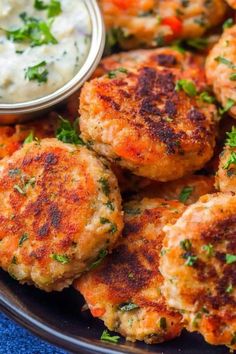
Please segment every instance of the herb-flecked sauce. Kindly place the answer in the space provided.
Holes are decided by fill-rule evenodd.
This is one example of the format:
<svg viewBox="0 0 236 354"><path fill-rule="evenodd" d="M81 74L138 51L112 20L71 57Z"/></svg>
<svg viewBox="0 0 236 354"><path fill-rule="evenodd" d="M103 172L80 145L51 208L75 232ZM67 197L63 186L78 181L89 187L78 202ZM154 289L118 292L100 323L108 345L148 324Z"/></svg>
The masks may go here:
<svg viewBox="0 0 236 354"><path fill-rule="evenodd" d="M82 0L0 0L0 103L18 103L36 99L47 95L55 91L60 88L75 76L83 64L88 54L91 43L91 26L90 17L86 6Z"/></svg>

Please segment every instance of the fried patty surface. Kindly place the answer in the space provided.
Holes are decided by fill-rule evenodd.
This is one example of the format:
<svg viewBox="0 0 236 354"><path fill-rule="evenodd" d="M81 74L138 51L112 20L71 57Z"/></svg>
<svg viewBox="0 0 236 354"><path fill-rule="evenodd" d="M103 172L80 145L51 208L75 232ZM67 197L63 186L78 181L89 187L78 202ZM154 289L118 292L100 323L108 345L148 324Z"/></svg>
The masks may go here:
<svg viewBox="0 0 236 354"><path fill-rule="evenodd" d="M85 299L93 316L101 318L109 329L119 332L130 341L143 340L147 343L156 343L169 340L179 335L182 329L182 316L178 313L169 309L160 291L163 279L158 269L162 242L164 235L162 229L164 225L174 223L186 207L177 201L167 202L161 199L150 199L146 198L141 201L131 201L125 205L125 225L122 237L116 246L112 254L106 257L97 268L87 273L74 283L76 289L81 292Z"/></svg>
<svg viewBox="0 0 236 354"><path fill-rule="evenodd" d="M164 183L152 182L142 188L138 193L139 196L144 197L151 197L162 198L166 200L178 200L187 205L193 204L202 196L206 194L214 193L216 191L214 186L215 180L214 176L194 175L190 175L174 181Z"/></svg>
<svg viewBox="0 0 236 354"><path fill-rule="evenodd" d="M220 23L224 18L227 7L223 0L213 0L209 1L201 0L192 0L188 1L174 0L100 0L99 3L104 15L105 22L107 30L108 42L111 46L117 43L124 48L129 49L137 47L156 47L180 38L189 38L200 37L210 28Z"/></svg>
<svg viewBox="0 0 236 354"><path fill-rule="evenodd" d="M171 47L162 47L164 48L151 49L147 50L147 49L132 50L127 52L122 52L103 58L100 63L93 76L98 77L109 73L114 75L116 70L123 68L127 69L136 67L140 64L150 67L162 66L168 68L180 68L182 71L183 77L192 78L200 90L201 88L206 88L205 65L205 56L196 53L194 54L188 51L180 51Z"/></svg>
<svg viewBox="0 0 236 354"><path fill-rule="evenodd" d="M236 118L236 80L235 82L236 74L236 24L234 26L225 30L220 39L210 52L208 57L206 61L206 73L209 84L212 85L215 94L217 98L222 105L229 113L232 117Z"/></svg>
<svg viewBox="0 0 236 354"><path fill-rule="evenodd" d="M31 122L29 123L12 126L0 126L0 159L1 159L7 156L11 156L14 152L22 147L26 138L31 134L32 138L37 137L38 139L49 138L54 137L57 123L57 117L52 115L44 118L40 118L36 121Z"/></svg>
<svg viewBox="0 0 236 354"><path fill-rule="evenodd" d="M235 335L236 331L236 208L236 197L234 193L219 194L205 195L196 203L188 207L187 209L174 225L165 227L164 230L166 234L160 264L160 270L165 280L162 289L164 295L170 307L180 310L184 317L186 327L190 331L199 331L209 343L217 345L224 344L232 348L236 349Z"/></svg>
<svg viewBox="0 0 236 354"><path fill-rule="evenodd" d="M134 68L115 72L115 75L107 75L89 82L83 87L80 99L80 127L83 139L93 144L93 149L105 157L138 175L160 181L167 181L176 179L201 168L212 156L215 143L215 121L217 117L215 105L203 102L195 93L187 93L178 86L185 74L184 83L193 85L197 91L198 86L192 82L193 78L186 77L187 73L178 68L168 68L161 66L152 67L141 64Z"/></svg>
<svg viewBox="0 0 236 354"><path fill-rule="evenodd" d="M110 250L120 234L123 224L123 219L121 209L121 202L116 179L110 169L106 166L90 151L83 147L62 143L55 139L44 139L44 140L26 145L7 159L3 159L0 163L0 266L21 283L33 284L46 291L61 290L69 285L98 258L101 250L105 249Z"/></svg>

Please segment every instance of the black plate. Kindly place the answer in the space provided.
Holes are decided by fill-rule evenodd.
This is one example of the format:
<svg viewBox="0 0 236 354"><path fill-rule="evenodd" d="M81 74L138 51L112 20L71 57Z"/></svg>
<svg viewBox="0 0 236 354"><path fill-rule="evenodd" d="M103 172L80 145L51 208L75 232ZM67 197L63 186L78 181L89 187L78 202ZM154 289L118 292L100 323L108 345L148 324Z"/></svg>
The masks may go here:
<svg viewBox="0 0 236 354"><path fill-rule="evenodd" d="M66 290L60 293L52 293L48 294L28 286L22 286L12 279L5 273L0 270L0 302L1 310L16 321L44 339L51 342L72 352L87 354L103 353L112 354L128 353L143 354L147 353L158 354L229 354L229 350L225 347L216 347L207 345L200 335L194 334L184 333L177 339L161 345L146 345L142 343L135 344L126 342L122 339L120 344L116 345L103 343L99 339L104 329L102 322L94 319L90 316L88 311L81 313L81 307L84 303L82 297L72 288Z"/></svg>

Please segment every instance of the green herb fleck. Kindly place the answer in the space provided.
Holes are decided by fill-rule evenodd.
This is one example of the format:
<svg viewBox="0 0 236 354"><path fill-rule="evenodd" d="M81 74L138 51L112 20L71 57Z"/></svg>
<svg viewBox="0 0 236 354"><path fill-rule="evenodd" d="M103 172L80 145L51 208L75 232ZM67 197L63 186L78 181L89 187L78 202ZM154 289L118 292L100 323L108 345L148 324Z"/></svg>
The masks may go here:
<svg viewBox="0 0 236 354"><path fill-rule="evenodd" d="M231 282L226 289L226 291L225 289L226 293L231 294L233 291L233 286Z"/></svg>
<svg viewBox="0 0 236 354"><path fill-rule="evenodd" d="M30 67L27 68L25 74L25 78L29 80L30 81L36 81L39 83L46 83L48 79L48 75L49 73L46 67L47 67L47 63L44 61L43 61L38 64L34 66Z"/></svg>
<svg viewBox="0 0 236 354"><path fill-rule="evenodd" d="M24 242L29 239L29 235L26 233L24 233L21 237L19 241L19 246L22 247Z"/></svg>
<svg viewBox="0 0 236 354"><path fill-rule="evenodd" d="M111 336L111 334L106 330L104 330L102 334L100 339L103 341L109 342L112 343L118 343L118 342L120 338L120 336Z"/></svg>
<svg viewBox="0 0 236 354"><path fill-rule="evenodd" d="M110 209L112 211L116 210L115 209L114 204L110 201L109 201L106 203L105 204L109 210Z"/></svg>
<svg viewBox="0 0 236 354"><path fill-rule="evenodd" d="M219 113L222 115L227 112L234 106L236 102L233 100L234 99L228 98L225 106L224 107L219 109Z"/></svg>
<svg viewBox="0 0 236 354"><path fill-rule="evenodd" d="M137 309L141 308L136 304L131 302L129 303L124 303L120 305L119 306L119 310L121 310L123 312L127 312Z"/></svg>
<svg viewBox="0 0 236 354"><path fill-rule="evenodd" d="M104 249L105 250L102 250L99 252L98 259L94 262L92 264L89 268L89 270L91 270L97 268L101 263L106 256L107 256L108 252L108 251Z"/></svg>
<svg viewBox="0 0 236 354"><path fill-rule="evenodd" d="M233 336L230 344L233 345L235 345L236 343L236 331Z"/></svg>
<svg viewBox="0 0 236 354"><path fill-rule="evenodd" d="M205 91L201 93L199 97L201 101L206 102L204 103L208 103L210 104L215 102L216 101L214 96L210 95L207 91Z"/></svg>
<svg viewBox="0 0 236 354"><path fill-rule="evenodd" d="M227 136L226 145L234 148L235 146L236 148L236 127L234 126L233 125L231 132L227 132L226 134Z"/></svg>
<svg viewBox="0 0 236 354"><path fill-rule="evenodd" d="M64 119L63 117L59 116L60 120L60 125L58 128L56 132L56 138L61 141L65 143L70 143L72 144L84 146L85 144L84 142L79 135L76 128L78 121L76 120L73 125L71 124L69 120Z"/></svg>
<svg viewBox="0 0 236 354"><path fill-rule="evenodd" d="M215 58L215 61L221 64L223 64L232 69L236 69L236 64L235 66L232 62L225 58L221 56L219 56Z"/></svg>
<svg viewBox="0 0 236 354"><path fill-rule="evenodd" d="M51 258L56 261L63 264L68 264L70 262L70 258L66 255L61 255L53 253L50 257Z"/></svg>
<svg viewBox="0 0 236 354"><path fill-rule="evenodd" d="M179 201L183 203L187 202L187 201L192 194L194 190L194 187L188 186L187 186L183 188L180 194L178 200L179 198Z"/></svg>
<svg viewBox="0 0 236 354"><path fill-rule="evenodd" d="M109 196L110 192L110 186L108 181L107 178L103 177L102 177L97 181L100 183L103 193L107 196Z"/></svg>
<svg viewBox="0 0 236 354"><path fill-rule="evenodd" d="M124 212L128 215L135 215L133 216L141 214L141 212L140 208L136 208L124 207Z"/></svg>
<svg viewBox="0 0 236 354"><path fill-rule="evenodd" d="M100 217L100 223L104 225L105 224L109 224L111 225L109 231L112 235L113 234L117 232L117 225L113 223L108 219L103 217Z"/></svg>
<svg viewBox="0 0 236 354"><path fill-rule="evenodd" d="M109 71L107 75L108 75L108 78L112 79L116 77L118 72L127 74L128 72L128 70L122 67L116 69L115 70Z"/></svg>
<svg viewBox="0 0 236 354"><path fill-rule="evenodd" d="M197 261L198 257L188 253L187 253L183 255L183 258L186 259L185 265L186 264L187 266L191 266L191 267L195 265Z"/></svg>
<svg viewBox="0 0 236 354"><path fill-rule="evenodd" d="M205 251L208 257L212 257L214 254L214 246L211 244L206 244L208 245L203 245L202 250L203 248L204 253Z"/></svg>
<svg viewBox="0 0 236 354"><path fill-rule="evenodd" d="M57 44L58 42L52 34L50 30L52 22L47 23L41 20L32 17L28 17L26 13L21 13L20 17L24 23L22 27L15 30L5 30L8 39L14 42L29 42L31 47L40 46L46 44Z"/></svg>
<svg viewBox="0 0 236 354"><path fill-rule="evenodd" d="M236 262L236 255L230 254L226 254L226 263L228 264L232 264Z"/></svg>
<svg viewBox="0 0 236 354"><path fill-rule="evenodd" d="M234 23L234 20L232 18L228 18L224 23L223 26L223 30L227 29L232 27Z"/></svg>
<svg viewBox="0 0 236 354"><path fill-rule="evenodd" d="M224 164L223 169L229 169L229 168L232 164L235 165L236 163L236 154L235 152L231 152L230 156L227 162Z"/></svg>
<svg viewBox="0 0 236 354"><path fill-rule="evenodd" d="M195 86L194 82L189 80L183 79L179 80L178 80L175 87L175 89L178 93L181 89L182 90L189 96L192 97L196 96L197 92L196 86Z"/></svg>
<svg viewBox="0 0 236 354"><path fill-rule="evenodd" d="M34 5L34 7L38 10L48 10L48 18L58 16L60 13L61 15L62 10L60 1L55 0L51 0L49 4L45 4L44 1L40 0L35 0Z"/></svg>
<svg viewBox="0 0 236 354"><path fill-rule="evenodd" d="M190 251L192 247L192 245L189 239L185 239L185 240L180 241L180 246L183 250L188 251Z"/></svg>
<svg viewBox="0 0 236 354"><path fill-rule="evenodd" d="M236 81L236 73L232 73L229 78L231 81Z"/></svg>

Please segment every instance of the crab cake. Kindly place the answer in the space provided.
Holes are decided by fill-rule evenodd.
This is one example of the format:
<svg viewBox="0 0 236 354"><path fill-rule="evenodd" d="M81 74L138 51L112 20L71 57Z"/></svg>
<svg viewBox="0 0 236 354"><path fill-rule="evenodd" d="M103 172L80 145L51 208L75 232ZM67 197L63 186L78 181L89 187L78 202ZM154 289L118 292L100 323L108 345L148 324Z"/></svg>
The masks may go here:
<svg viewBox="0 0 236 354"><path fill-rule="evenodd" d="M21 283L33 284L44 291L61 290L66 287L95 261L102 250L110 250L120 234L122 227L122 221L121 202L116 179L110 170L90 151L85 148L63 143L55 139L46 139L39 142L35 142L26 145L20 150L16 152L8 159L3 159L0 164L0 194L1 198L0 209L0 266Z"/></svg>
<svg viewBox="0 0 236 354"><path fill-rule="evenodd" d="M187 329L191 331L199 331L209 343L217 345L224 344L236 350L236 229L236 197L234 193L205 195L196 203L190 206L172 227L165 227L166 236L164 240L160 270L165 280L162 290L170 307L180 310L183 314Z"/></svg>
<svg viewBox="0 0 236 354"><path fill-rule="evenodd" d="M216 187L222 192L236 192L236 129L233 125L231 132L226 133L227 137L225 147L220 155L220 159L219 168L216 175Z"/></svg>
<svg viewBox="0 0 236 354"><path fill-rule="evenodd" d="M99 0L100 6L103 12L107 31L107 44L111 47L118 43L122 48L129 49L139 47L151 47L162 46L170 42L175 39L200 37L210 28L220 23L224 18L227 7L223 0L213 0L209 1L201 0L189 0L189 1L175 0Z"/></svg>
<svg viewBox="0 0 236 354"><path fill-rule="evenodd" d="M172 339L180 334L182 329L182 316L178 313L169 309L160 291L163 279L158 269L161 248L164 235L162 229L164 225L174 223L181 214L185 208L180 202L167 202L161 199L144 199L140 201L133 201L125 204L125 225L122 237L111 255L109 256L93 270L89 272L76 281L75 286L84 296L93 316L101 318L109 329L119 332L130 341L143 340L147 343L157 343Z"/></svg>
<svg viewBox="0 0 236 354"><path fill-rule="evenodd" d="M160 181L167 181L176 179L201 168L212 156L215 143L215 122L217 114L215 105L201 101L197 93L197 88L190 79L183 79L184 72L178 68L152 67L141 65L136 68L116 72L114 76L107 75L86 83L82 90L80 100L80 127L82 136L84 140L93 144L93 149L105 157L138 175Z"/></svg>
<svg viewBox="0 0 236 354"><path fill-rule="evenodd" d="M206 62L206 73L209 84L212 85L215 94L217 98L224 108L224 111L228 111L232 117L236 118L236 24L230 28L225 30L218 43L214 46L209 55Z"/></svg>
<svg viewBox="0 0 236 354"><path fill-rule="evenodd" d="M183 72L183 77L191 77L198 86L199 89L205 89L207 85L206 83L205 70L205 57L206 56L186 51L180 52L179 50L169 47L163 47L165 48L135 50L127 52L121 52L104 58L100 63L93 76L94 77L99 77L106 74L113 76L117 73L115 72L124 69L134 68L141 64L150 67L162 66L168 68L180 68Z"/></svg>
<svg viewBox="0 0 236 354"><path fill-rule="evenodd" d="M0 159L1 159L7 156L11 156L15 151L21 148L24 143L25 139L30 136L33 137L37 136L38 139L54 137L56 128L57 119L52 114L50 117L42 118L37 121L19 125L11 126L0 126Z"/></svg>
<svg viewBox="0 0 236 354"><path fill-rule="evenodd" d="M165 183L152 182L146 187L141 190L137 195L142 196L162 198L166 200L178 200L187 205L195 203L201 196L215 192L214 184L215 180L214 177L201 175L190 175L177 180Z"/></svg>

